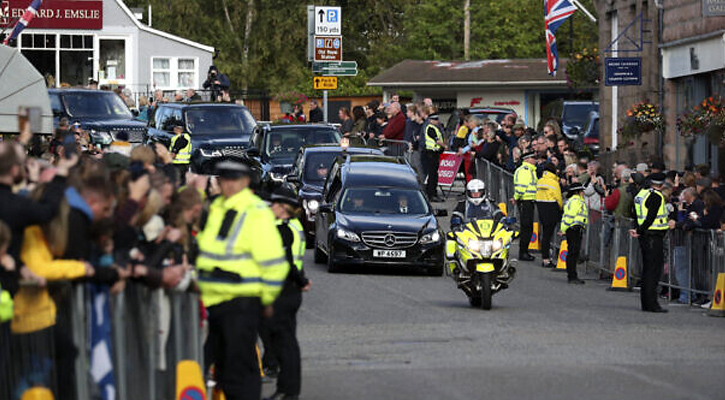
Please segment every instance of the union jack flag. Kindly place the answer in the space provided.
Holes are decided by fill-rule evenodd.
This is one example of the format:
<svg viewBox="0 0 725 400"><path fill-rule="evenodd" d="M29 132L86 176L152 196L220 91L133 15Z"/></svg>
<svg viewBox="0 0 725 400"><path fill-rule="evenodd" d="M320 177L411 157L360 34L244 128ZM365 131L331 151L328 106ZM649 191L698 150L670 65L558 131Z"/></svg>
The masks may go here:
<svg viewBox="0 0 725 400"><path fill-rule="evenodd" d="M559 26L577 10L577 7L567 0L544 0L545 12L546 56L547 54L547 70L550 75L555 76L558 68L558 56L555 33Z"/></svg>
<svg viewBox="0 0 725 400"><path fill-rule="evenodd" d="M3 44L6 45L8 44L10 40L17 38L20 33L30 22L34 17L42 5L43 0L33 0L19 20L16 24L12 32L5 40Z"/></svg>

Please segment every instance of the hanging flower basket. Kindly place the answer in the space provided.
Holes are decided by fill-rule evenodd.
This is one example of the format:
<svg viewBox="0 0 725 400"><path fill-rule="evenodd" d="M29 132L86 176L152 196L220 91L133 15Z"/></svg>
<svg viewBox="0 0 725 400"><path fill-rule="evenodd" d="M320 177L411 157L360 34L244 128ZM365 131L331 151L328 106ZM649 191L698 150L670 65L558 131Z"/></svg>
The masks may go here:
<svg viewBox="0 0 725 400"><path fill-rule="evenodd" d="M687 137L695 135L706 134L712 143L719 144L725 140L725 99L719 96L712 96L707 98L677 119L677 128L681 135Z"/></svg>
<svg viewBox="0 0 725 400"><path fill-rule="evenodd" d="M628 109L626 113L627 117L624 126L619 129L619 133L626 139L638 138L642 133L653 131L662 132L664 128L664 120L662 116L659 112L657 106L648 101L644 101L634 105Z"/></svg>

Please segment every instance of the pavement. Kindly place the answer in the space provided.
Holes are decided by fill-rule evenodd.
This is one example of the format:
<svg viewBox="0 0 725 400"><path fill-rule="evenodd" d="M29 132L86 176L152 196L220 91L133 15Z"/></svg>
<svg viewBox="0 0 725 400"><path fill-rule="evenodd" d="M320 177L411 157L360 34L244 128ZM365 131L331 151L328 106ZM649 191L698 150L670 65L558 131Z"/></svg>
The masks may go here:
<svg viewBox="0 0 725 400"><path fill-rule="evenodd" d="M325 265L314 264L312 250L308 250L304 264L308 276L313 281L312 290L304 295L303 305L298 315L298 335L302 351L303 373L302 399L642 399L725 399L725 318L707 317L703 309L662 303L670 312L664 315L640 312L639 293L606 292L609 282L597 280L594 273L581 275L587 282L581 286L567 285L565 274L542 269L539 260L520 263L516 279L508 289L495 295L491 311L470 308L465 296L449 277L428 277L418 270L373 268L357 268L338 274L328 274ZM455 200L433 204L452 210ZM264 391L267 396L274 391L274 384L265 384Z"/></svg>

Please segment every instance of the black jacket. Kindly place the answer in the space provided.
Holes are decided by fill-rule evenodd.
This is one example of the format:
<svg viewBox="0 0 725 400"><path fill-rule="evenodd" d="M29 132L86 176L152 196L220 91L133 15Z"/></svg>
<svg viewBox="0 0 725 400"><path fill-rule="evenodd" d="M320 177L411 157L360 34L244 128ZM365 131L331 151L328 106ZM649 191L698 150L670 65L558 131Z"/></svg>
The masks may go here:
<svg viewBox="0 0 725 400"><path fill-rule="evenodd" d="M319 107L309 111L309 122L314 123L322 122L324 118L324 116L322 111Z"/></svg>

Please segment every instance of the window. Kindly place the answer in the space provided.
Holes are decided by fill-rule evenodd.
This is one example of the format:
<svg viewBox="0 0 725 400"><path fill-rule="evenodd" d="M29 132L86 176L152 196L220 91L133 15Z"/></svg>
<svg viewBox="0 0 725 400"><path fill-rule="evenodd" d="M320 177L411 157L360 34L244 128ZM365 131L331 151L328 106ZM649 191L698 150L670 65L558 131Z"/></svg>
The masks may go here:
<svg viewBox="0 0 725 400"><path fill-rule="evenodd" d="M162 57L154 57L152 60L152 72L153 84L160 89L172 89L193 88L198 87L197 66L197 60L190 58Z"/></svg>
<svg viewBox="0 0 725 400"><path fill-rule="evenodd" d="M125 79L125 40L121 39L101 39L99 42L99 70L101 79L115 80L118 79Z"/></svg>

